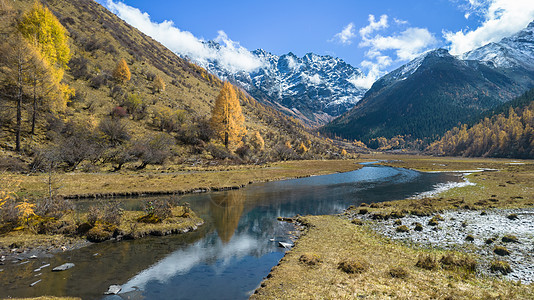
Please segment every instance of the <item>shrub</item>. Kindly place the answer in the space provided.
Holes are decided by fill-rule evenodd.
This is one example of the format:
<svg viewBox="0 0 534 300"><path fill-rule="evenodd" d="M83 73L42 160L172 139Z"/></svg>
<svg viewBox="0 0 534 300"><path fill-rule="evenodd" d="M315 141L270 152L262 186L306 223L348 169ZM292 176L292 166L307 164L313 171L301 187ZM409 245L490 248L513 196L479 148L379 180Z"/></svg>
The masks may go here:
<svg viewBox="0 0 534 300"><path fill-rule="evenodd" d="M354 260L342 260L338 265L338 269L339 269L346 273L353 274L358 273L362 273L368 269L368 265L366 263Z"/></svg>
<svg viewBox="0 0 534 300"><path fill-rule="evenodd" d="M167 199L161 198L159 199L146 201L144 204L144 208L146 215L138 219L138 221L146 223L159 223L168 218L172 216L172 209L175 205Z"/></svg>
<svg viewBox="0 0 534 300"><path fill-rule="evenodd" d="M435 216L433 217L429 220L428 225L433 226L437 226L439 224L438 220Z"/></svg>
<svg viewBox="0 0 534 300"><path fill-rule="evenodd" d="M206 149L215 159L230 159L235 158L227 148L222 145L218 145L209 143Z"/></svg>
<svg viewBox="0 0 534 300"><path fill-rule="evenodd" d="M402 226L398 226L396 229L396 232L404 233L405 232L409 232L409 228L405 225L400 225Z"/></svg>
<svg viewBox="0 0 534 300"><path fill-rule="evenodd" d="M131 153L141 161L141 165L137 169L143 169L149 164L163 164L164 162L171 154L170 148L174 143L173 139L168 135L164 133L153 135L146 135L141 138L133 143L132 146Z"/></svg>
<svg viewBox="0 0 534 300"><path fill-rule="evenodd" d="M97 224L97 225L90 229L86 234L87 239L92 242L96 242L96 243L105 241L111 239L113 236L113 232L108 228L102 224Z"/></svg>
<svg viewBox="0 0 534 300"><path fill-rule="evenodd" d="M462 268L469 271L474 272L476 269L477 264L475 260L469 257L464 256L462 257L457 257L454 255L450 253L449 253L442 256L439 262L445 268L454 268L452 267Z"/></svg>
<svg viewBox="0 0 534 300"><path fill-rule="evenodd" d="M399 278L401 279L403 278L407 278L409 274L407 270L402 267L393 267L389 269L388 273L391 277L395 278Z"/></svg>
<svg viewBox="0 0 534 300"><path fill-rule="evenodd" d="M512 272L512 269L508 262L503 261L499 260L496 260L491 263L490 268L491 272L495 272L493 273L499 272L503 274L504 275L506 275Z"/></svg>
<svg viewBox="0 0 534 300"><path fill-rule="evenodd" d="M500 256L505 256L510 255L510 251L506 248L502 246L496 246L493 251L496 254Z"/></svg>
<svg viewBox="0 0 534 300"><path fill-rule="evenodd" d="M494 241L495 243L496 237L492 237L485 240L486 245L487 243L488 245L493 243Z"/></svg>
<svg viewBox="0 0 534 300"><path fill-rule="evenodd" d="M70 69L70 72L75 79L84 79L88 78L89 74L88 69L88 62L89 62L85 57L81 56L75 56L69 61L68 65Z"/></svg>
<svg viewBox="0 0 534 300"><path fill-rule="evenodd" d="M300 262L304 264L309 266L313 266L318 264L322 262L322 260L320 256L314 253L305 253L300 256L299 261Z"/></svg>
<svg viewBox="0 0 534 300"><path fill-rule="evenodd" d="M413 225L415 225L414 230L417 231L422 231L423 229L423 225L421 223L417 222Z"/></svg>
<svg viewBox="0 0 534 300"><path fill-rule="evenodd" d="M519 242L517 237L514 235L509 234L502 237L502 242L507 243L517 243Z"/></svg>
<svg viewBox="0 0 534 300"><path fill-rule="evenodd" d="M513 220L517 220L519 218L517 214L513 213L511 215L510 213L507 217L508 219Z"/></svg>
<svg viewBox="0 0 534 300"><path fill-rule="evenodd" d="M99 124L98 128L102 133L106 140L113 146L117 146L130 139L130 137L126 123L122 119L114 118L106 118L101 120Z"/></svg>
<svg viewBox="0 0 534 300"><path fill-rule="evenodd" d="M432 270L436 269L438 265L434 257L428 254L424 254L426 255L420 255L416 264L416 266L427 270Z"/></svg>
<svg viewBox="0 0 534 300"><path fill-rule="evenodd" d="M133 162L138 159L132 154L131 148L127 145L122 145L115 148L110 149L104 153L103 158L104 163L110 163L115 165L113 171L117 171L121 170L124 165L129 162Z"/></svg>
<svg viewBox="0 0 534 300"><path fill-rule="evenodd" d="M5 156L4 157L0 157L0 171L19 172L21 172L26 171L27 167L21 160L13 157L9 157Z"/></svg>
<svg viewBox="0 0 534 300"><path fill-rule="evenodd" d="M45 217L51 217L57 219L61 218L65 213L69 212L74 210L74 205L69 201L60 196L54 196L50 197L45 197L39 201L37 203L35 211L38 216Z"/></svg>

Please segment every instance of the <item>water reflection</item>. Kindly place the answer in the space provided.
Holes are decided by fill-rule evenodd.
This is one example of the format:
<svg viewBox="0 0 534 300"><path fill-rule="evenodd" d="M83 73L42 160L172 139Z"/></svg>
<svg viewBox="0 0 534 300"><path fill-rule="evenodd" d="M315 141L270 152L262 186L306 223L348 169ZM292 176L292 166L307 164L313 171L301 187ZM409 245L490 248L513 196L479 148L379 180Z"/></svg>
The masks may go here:
<svg viewBox="0 0 534 300"><path fill-rule="evenodd" d="M275 221L278 216L290 217L299 214L327 214L338 213L348 206L403 198L431 189L437 183L448 181L458 181L457 177L444 174L423 174L410 170L373 166L366 166L360 170L352 172L252 185L242 190L190 195L182 197L207 222L196 232L181 235L115 243L103 243L42 260L55 266L65 262L75 262L76 268L60 273L45 272L39 277L44 280L31 289L27 286L36 279L32 270L42 261L33 261L25 265L28 270L21 273L21 267L7 265L1 274L0 297L14 296L21 297L44 295L71 296L80 296L84 299L98 299L110 284L123 284L123 293L132 292L147 299L246 299L284 254L275 241L288 239L288 231L292 230L291 224ZM141 207L139 198L122 201L129 208Z"/></svg>
<svg viewBox="0 0 534 300"><path fill-rule="evenodd" d="M210 214L214 222L219 238L224 244L229 242L238 226L239 221L243 212L245 200L246 200L245 194L239 191L228 191L230 192L213 194L209 195L210 201Z"/></svg>

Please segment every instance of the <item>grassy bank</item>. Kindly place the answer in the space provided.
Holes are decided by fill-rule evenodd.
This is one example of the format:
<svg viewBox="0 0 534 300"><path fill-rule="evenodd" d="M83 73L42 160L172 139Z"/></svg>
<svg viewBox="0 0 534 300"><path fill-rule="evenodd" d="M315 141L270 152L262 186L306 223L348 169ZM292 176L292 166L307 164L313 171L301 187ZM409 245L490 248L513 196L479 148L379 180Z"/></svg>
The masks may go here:
<svg viewBox="0 0 534 300"><path fill-rule="evenodd" d="M106 173L69 173L55 174L53 178L55 185L60 187L57 191L59 195L68 197L123 196L149 194L184 193L200 190L213 190L229 188L238 188L253 182L260 182L280 180L284 179L351 171L362 167L354 160L316 160L312 161L294 161L274 163L264 166L242 166L207 168L190 168L179 171L160 170L154 169L141 172ZM23 175L17 174L7 174L11 179L20 181L19 194L32 198L40 197L48 192L48 174Z"/></svg>
<svg viewBox="0 0 534 300"><path fill-rule="evenodd" d="M465 177L476 185L452 189L432 198L420 199L409 199L351 207L344 216L316 216L303 218L308 227L294 247L271 272L269 277L253 295L253 299L276 299L280 298L295 299L343 299L347 298L386 299L529 299L534 297L534 286L477 275L473 269L478 257L438 249L426 250L400 242L389 240L365 226L355 225L366 223L357 220L361 214L370 214L377 219L392 218L396 219L408 214L432 215L445 209L468 209L485 210L495 208L520 208L534 205L534 162L498 159L445 158L387 155L368 155L362 158L373 160L384 160L383 165L415 169L422 171L452 171L486 169L497 169L493 171L473 173ZM351 224L350 219L357 219Z"/></svg>
<svg viewBox="0 0 534 300"><path fill-rule="evenodd" d="M94 211L104 211L100 216L90 212L81 214L73 212L66 213L59 218L34 216L22 224L4 224L2 228L4 232L0 237L0 253L7 256L14 248L19 254L33 249L42 252L50 252L70 250L89 245L88 241L93 242L101 242L112 239L138 239L149 235L160 236L183 233L195 230L205 222L186 206L177 206L167 209L165 216L141 211L128 211L110 210L108 206L97 207ZM11 225L13 229L5 228Z"/></svg>
<svg viewBox="0 0 534 300"><path fill-rule="evenodd" d="M314 216L301 219L307 226L307 230L298 240L295 247L285 255L280 264L272 269L269 277L256 292L251 299L351 299L355 298L376 299L527 299L534 297L534 291L531 287L507 281L478 277L472 270L471 259L458 253L435 250L427 250L415 249L401 243L382 238L365 226L359 226L337 216Z"/></svg>

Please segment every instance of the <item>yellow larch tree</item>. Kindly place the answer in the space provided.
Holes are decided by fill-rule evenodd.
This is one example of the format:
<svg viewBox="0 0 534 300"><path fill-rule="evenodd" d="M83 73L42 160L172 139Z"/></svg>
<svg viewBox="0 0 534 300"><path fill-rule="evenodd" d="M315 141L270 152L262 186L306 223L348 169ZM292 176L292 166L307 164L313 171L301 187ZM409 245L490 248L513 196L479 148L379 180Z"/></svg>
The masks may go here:
<svg viewBox="0 0 534 300"><path fill-rule="evenodd" d="M114 70L113 71L113 76L118 82L123 83L128 82L131 78L131 73L129 68L125 59L123 57L117 64Z"/></svg>
<svg viewBox="0 0 534 300"><path fill-rule="evenodd" d="M210 124L215 133L223 142L226 148L231 149L237 148L241 143L243 137L247 132L244 123L245 119L243 114L241 108L235 89L229 82L225 82L215 102L210 121Z"/></svg>
<svg viewBox="0 0 534 300"><path fill-rule="evenodd" d="M165 82L161 76L157 74L154 80L154 91L158 93L165 91L166 86Z"/></svg>
<svg viewBox="0 0 534 300"><path fill-rule="evenodd" d="M71 52L68 43L68 38L67 31L50 10L38 1L35 1L33 7L23 15L18 25L18 30L32 46L36 47L43 60L44 68L48 69L47 72L41 73L46 75L50 74L53 81L49 83L47 88L42 87L44 94L48 94L50 102L51 109L57 111L61 111L65 109L68 98L75 93L68 85L61 83L68 63L71 57ZM59 90L60 94L50 95L50 90Z"/></svg>
<svg viewBox="0 0 534 300"><path fill-rule="evenodd" d="M264 140L259 131L255 131L250 140L250 143L253 148L257 151L263 151L265 147L265 143Z"/></svg>

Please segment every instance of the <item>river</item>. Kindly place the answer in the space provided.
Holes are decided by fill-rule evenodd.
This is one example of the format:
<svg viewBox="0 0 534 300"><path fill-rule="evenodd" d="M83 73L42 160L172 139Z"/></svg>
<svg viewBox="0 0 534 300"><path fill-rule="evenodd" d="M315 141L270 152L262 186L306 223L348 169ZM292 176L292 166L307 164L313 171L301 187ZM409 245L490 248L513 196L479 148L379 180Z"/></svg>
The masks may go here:
<svg viewBox="0 0 534 300"><path fill-rule="evenodd" d="M180 197L180 201L190 203L192 209L206 221L196 232L164 237L150 237L134 241L106 242L51 256L23 262L8 262L0 268L0 297L28 297L45 295L64 296L77 296L83 299L103 299L103 293L112 284L122 285L121 296L107 296L106 300L119 299L247 299L284 255L285 249L278 247L278 241L290 241L290 231L294 230L291 224L277 221L277 217L291 217L296 215L341 213L347 206L401 199L431 190L439 183L462 181L458 174L434 173L422 173L411 170L367 164L363 168L351 172L266 183L256 183L239 190L186 195ZM141 209L143 198L121 200L128 209ZM51 268L66 262L72 262L76 267L63 272L51 272ZM33 270L44 264L52 264L38 273ZM31 283L40 279L32 288ZM88 203L79 202L80 207Z"/></svg>

